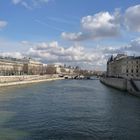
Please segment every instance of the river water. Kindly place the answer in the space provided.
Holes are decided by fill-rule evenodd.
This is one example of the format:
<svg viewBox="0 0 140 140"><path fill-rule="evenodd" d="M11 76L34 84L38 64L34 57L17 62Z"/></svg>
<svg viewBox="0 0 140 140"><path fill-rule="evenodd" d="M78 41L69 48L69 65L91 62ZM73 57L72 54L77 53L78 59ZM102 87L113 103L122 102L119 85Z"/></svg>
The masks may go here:
<svg viewBox="0 0 140 140"><path fill-rule="evenodd" d="M25 85L14 87L1 88L0 93L0 140L140 140L140 98L130 95L126 92L118 91L115 89L110 88L103 85L97 80L59 80L57 81L47 82Z"/></svg>

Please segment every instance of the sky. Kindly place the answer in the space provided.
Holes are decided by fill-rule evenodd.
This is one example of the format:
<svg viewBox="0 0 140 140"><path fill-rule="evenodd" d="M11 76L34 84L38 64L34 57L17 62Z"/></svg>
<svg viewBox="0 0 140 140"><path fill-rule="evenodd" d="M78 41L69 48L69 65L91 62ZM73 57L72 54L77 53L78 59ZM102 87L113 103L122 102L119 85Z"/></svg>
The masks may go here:
<svg viewBox="0 0 140 140"><path fill-rule="evenodd" d="M114 0L106 0L108 1L99 0L95 2L94 0L1 0L0 3L0 56L4 57L8 56L11 57L22 58L26 56L40 61L44 63L56 63L65 64L73 66L79 66L84 69L99 70L106 70L106 64L107 60L112 54L116 55L119 53L126 53L124 54L139 56L140 54L140 0L124 0L120 1Z"/></svg>

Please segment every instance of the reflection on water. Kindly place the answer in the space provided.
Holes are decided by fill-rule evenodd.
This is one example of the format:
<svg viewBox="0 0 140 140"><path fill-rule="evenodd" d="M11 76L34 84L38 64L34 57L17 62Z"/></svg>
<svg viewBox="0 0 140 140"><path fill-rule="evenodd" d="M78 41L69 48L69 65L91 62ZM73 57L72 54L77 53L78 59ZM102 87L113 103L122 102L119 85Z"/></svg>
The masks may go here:
<svg viewBox="0 0 140 140"><path fill-rule="evenodd" d="M14 94L14 89L13 87L10 87L6 88L2 88L0 92L0 140L18 140L22 138L23 138L29 134L26 132L11 128L7 127L5 127L5 124L12 120L12 117L13 119L16 115L16 112L10 110L9 107L11 103L10 101L14 99L15 99L21 95L19 94L20 95ZM3 110L4 108L4 112Z"/></svg>
<svg viewBox="0 0 140 140"><path fill-rule="evenodd" d="M1 126L6 122L12 118L15 114L14 112L6 111L0 111L0 126Z"/></svg>
<svg viewBox="0 0 140 140"><path fill-rule="evenodd" d="M25 137L26 135L27 137L27 134L21 131L9 129L7 128L1 128L0 131L0 139L3 140L18 140Z"/></svg>
<svg viewBox="0 0 140 140"><path fill-rule="evenodd" d="M98 81L94 80L79 81L71 80L61 80L59 81L47 82L35 84L25 85L16 87L12 87L4 88L0 91L0 140L66 140L98 140L103 139L124 140L131 139L136 140L140 138L140 132L139 134L140 126L140 98L135 97L128 94L128 93L115 90L116 89L109 88L103 85Z"/></svg>
<svg viewBox="0 0 140 140"><path fill-rule="evenodd" d="M10 128L4 127L4 124L11 120L16 114L15 112L5 111L0 111L0 140L17 140L23 137L27 136L27 132L26 134L25 132Z"/></svg>

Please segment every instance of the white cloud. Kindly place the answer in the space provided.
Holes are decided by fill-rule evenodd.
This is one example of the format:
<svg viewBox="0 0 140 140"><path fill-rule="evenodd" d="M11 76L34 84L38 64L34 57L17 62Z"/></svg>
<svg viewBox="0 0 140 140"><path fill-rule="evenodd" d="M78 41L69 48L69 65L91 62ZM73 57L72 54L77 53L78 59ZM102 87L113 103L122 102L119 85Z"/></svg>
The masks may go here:
<svg viewBox="0 0 140 140"><path fill-rule="evenodd" d="M9 52L6 51L0 52L0 56L6 57L10 57L23 58L24 56L31 57L31 58L39 60L45 63L61 63L74 66L78 65L79 66L85 69L87 68L90 69L105 69L106 63L106 61L108 58L112 53L112 48L110 47L105 47L103 48L102 46L93 48L93 49L88 50L87 48L81 45L77 44L67 47L61 46L57 41L47 42L40 42L38 43L26 41L25 40L21 42L21 46L23 47L27 47L27 45L29 49L25 50L27 51L19 52L13 51ZM8 44L10 48L11 46L11 42L8 43L7 39L6 41L6 47ZM15 43L18 44L20 43Z"/></svg>
<svg viewBox="0 0 140 140"><path fill-rule="evenodd" d="M106 12L101 12L99 13L98 13L92 16L87 16L82 18L81 22L83 29L84 29L91 33L91 36L94 38L92 39L100 38L98 39L102 38L115 37L119 35L120 31L120 25L118 21L117 23L116 14L112 15L110 13Z"/></svg>
<svg viewBox="0 0 140 140"><path fill-rule="evenodd" d="M3 57L9 57L22 59L24 56L19 52L0 52L0 56Z"/></svg>
<svg viewBox="0 0 140 140"><path fill-rule="evenodd" d="M74 66L79 65L80 67L93 69L101 67L105 67L105 62L104 55L103 55L101 54L103 53L96 49L91 51L91 50L86 49L85 47L77 44L67 47L68 48L59 45L57 41L48 42L32 43L25 41L24 40L24 44L27 45L27 43L32 44L33 44L32 47L23 55L29 56L33 58L35 58L42 61L46 63L64 63L69 65L73 65ZM100 64L104 64L103 66ZM100 56L102 55L102 57Z"/></svg>
<svg viewBox="0 0 140 140"><path fill-rule="evenodd" d="M136 39L131 41L128 45L124 46L99 46L92 48L88 49L87 47L77 44L70 46L66 47L59 45L60 44L56 41L48 42L37 42L21 41L22 47L27 47L27 45L29 49L26 51L20 53L20 52L15 53L14 51L12 52L4 53L0 53L0 55L5 56L13 56L19 58L23 57L24 56L30 57L41 61L45 63L65 63L65 64L74 66L79 65L80 67L94 69L100 69L105 70L106 64L107 59L113 54L122 53L126 53L130 55L140 55L140 38L138 38ZM10 42L9 45L10 47Z"/></svg>
<svg viewBox="0 0 140 140"><path fill-rule="evenodd" d="M16 4L20 3L22 0L12 0L13 3Z"/></svg>
<svg viewBox="0 0 140 140"><path fill-rule="evenodd" d="M114 54L123 53L131 56L136 55L136 56L140 56L140 38L137 38L131 41L130 42L130 43L124 46L113 47L115 46L105 48L102 50L103 54Z"/></svg>
<svg viewBox="0 0 140 140"><path fill-rule="evenodd" d="M31 10L32 9L40 7L45 4L46 4L51 0L12 0L12 3L16 5L19 4L25 7L26 8Z"/></svg>
<svg viewBox="0 0 140 140"><path fill-rule="evenodd" d="M82 30L84 31L77 33L67 33L63 32L61 35L64 39L68 40L79 41L84 40L91 39L95 40L96 39L110 38L115 37L120 35L120 26L121 16L119 10L114 10L116 11L112 14L111 14L108 12L101 12L96 14L92 16L90 15L82 18L81 20Z"/></svg>
<svg viewBox="0 0 140 140"><path fill-rule="evenodd" d="M128 45L124 46L99 46L92 48L88 49L87 47L77 44L71 46L65 47L60 45L57 41L47 42L30 42L25 40L21 42L21 45L24 49L24 47L29 48L25 51L21 52L11 51L13 52L0 52L0 55L3 56L9 56L18 58L22 58L24 56L30 57L41 61L45 63L61 63L74 66L78 65L79 66L83 68L96 69L105 70L106 64L107 59L113 54L122 53L126 53L130 55L136 54L134 55L140 55L140 38L138 38L136 39L131 41ZM8 44L10 48L11 46L11 42L8 43L7 39L6 41L6 47ZM20 47L20 44L18 43L14 43L13 45L19 44Z"/></svg>
<svg viewBox="0 0 140 140"><path fill-rule="evenodd" d="M27 2L23 1L21 3L22 7L23 6L27 9L31 10L32 9L33 9Z"/></svg>
<svg viewBox="0 0 140 140"><path fill-rule="evenodd" d="M115 16L110 14L107 12L101 12L99 13L98 13L92 16L89 16L83 17L81 22L84 29L96 31L100 31L105 30L105 31L102 32L106 32L106 30L103 28L107 28L108 32L114 32L112 31L113 29L118 30L119 24L117 23L115 23Z"/></svg>
<svg viewBox="0 0 140 140"><path fill-rule="evenodd" d="M63 32L61 35L64 39L72 41L77 41L88 40L88 39L92 40L110 38L115 38L121 35L121 32L126 32L127 30L131 32L140 32L140 4L127 8L124 12L123 14L120 10L121 9L115 9L114 13L109 13L108 11L102 12L97 13L93 15L89 15L82 18L81 21L81 31L78 33L69 33Z"/></svg>
<svg viewBox="0 0 140 140"><path fill-rule="evenodd" d="M138 38L137 38L131 41L129 45L124 48L128 54L133 55L135 55L140 56L140 37Z"/></svg>
<svg viewBox="0 0 140 140"><path fill-rule="evenodd" d="M83 32L74 33L70 33L62 32L61 37L66 40L75 41L79 41L84 40L89 38L88 35L81 33Z"/></svg>
<svg viewBox="0 0 140 140"><path fill-rule="evenodd" d="M105 67L106 63L106 61L110 55L120 53L126 53L130 55L140 55L140 38L131 41L128 45L124 46L101 46L95 47L89 50L85 47L81 45L76 44L71 46L66 47L59 45L58 41L48 42L41 42L39 43L24 41L21 42L22 46L30 49L23 53L16 53L18 54L11 53L11 56L16 56L18 57L26 55L43 61L43 62L50 63L66 63L72 65L78 65L93 68ZM127 29L125 27L131 31L135 31L140 32L140 5L135 5L137 6L130 7L122 14L121 15L119 10L115 10L115 12L114 13L104 12L100 12L96 14L83 17L81 20L81 31L76 33L74 32L72 33L62 32L61 36L65 39L67 40L74 41L80 41L90 39L94 40L97 39L110 38L115 37L119 35L122 28ZM34 1L18 0L12 0L16 3L14 4L19 4L23 5L23 1L24 2L28 4L24 7L28 6L34 7L36 4L36 2L42 2L40 1ZM15 43L11 44L6 42L6 40L4 44L1 40L1 48L7 48L12 50L12 47L15 46ZM7 21L0 21L0 28L2 28L7 25ZM48 26L47 24L38 20L35 21L43 25ZM0 53L2 55L10 55L10 51L9 53ZM60 29L55 28L55 29L60 31ZM49 27L51 27L50 24ZM47 0L46 3L48 2Z"/></svg>
<svg viewBox="0 0 140 140"><path fill-rule="evenodd" d="M0 29L5 28L3 27L7 26L8 22L7 24L7 21L4 21L0 20Z"/></svg>
<svg viewBox="0 0 140 140"><path fill-rule="evenodd" d="M130 31L133 31L140 32L140 5L136 5L131 7L130 7L127 9L126 9L124 17L125 19L125 24Z"/></svg>
<svg viewBox="0 0 140 140"><path fill-rule="evenodd" d="M10 40L6 38L1 38L0 36L0 52L5 52L6 51L11 52L9 51L13 52L19 49L22 49L22 46L19 44L22 44L16 41Z"/></svg>

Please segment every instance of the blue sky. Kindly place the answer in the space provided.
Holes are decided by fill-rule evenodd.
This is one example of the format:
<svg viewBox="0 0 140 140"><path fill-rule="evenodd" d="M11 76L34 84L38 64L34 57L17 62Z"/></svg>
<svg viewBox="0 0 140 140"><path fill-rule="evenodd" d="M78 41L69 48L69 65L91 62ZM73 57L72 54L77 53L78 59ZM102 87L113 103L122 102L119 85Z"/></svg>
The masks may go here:
<svg viewBox="0 0 140 140"><path fill-rule="evenodd" d="M64 63L72 65L79 65L83 68L85 66L94 69L104 69L105 67L106 59L112 54L120 52L124 52L130 54L134 53L138 54L139 47L136 48L133 42L137 43L139 46L140 25L139 15L140 9L140 0L126 0L122 1L110 0L107 1L99 0L95 2L94 0L4 0L0 2L0 54L3 56L9 55L11 56L20 57L24 55L30 56L38 59L46 63ZM125 46L128 49L124 49ZM132 26L133 24L135 28Z"/></svg>

